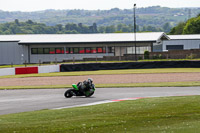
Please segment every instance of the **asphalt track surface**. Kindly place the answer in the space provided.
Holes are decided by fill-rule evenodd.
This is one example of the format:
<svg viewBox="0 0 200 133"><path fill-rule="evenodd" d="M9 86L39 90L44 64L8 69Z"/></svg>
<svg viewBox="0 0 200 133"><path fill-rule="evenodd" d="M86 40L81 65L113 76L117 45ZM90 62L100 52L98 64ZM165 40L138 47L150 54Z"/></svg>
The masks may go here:
<svg viewBox="0 0 200 133"><path fill-rule="evenodd" d="M196 95L200 95L200 87L147 87L143 88L97 88L95 93L92 97L88 98L82 97L64 98L64 93L67 89L40 89L32 90L34 89L28 90L0 90L0 115L6 114L23 112L39 110L46 109L63 108L67 108L77 106L105 101L109 101L126 98L148 97L153 97L174 96Z"/></svg>

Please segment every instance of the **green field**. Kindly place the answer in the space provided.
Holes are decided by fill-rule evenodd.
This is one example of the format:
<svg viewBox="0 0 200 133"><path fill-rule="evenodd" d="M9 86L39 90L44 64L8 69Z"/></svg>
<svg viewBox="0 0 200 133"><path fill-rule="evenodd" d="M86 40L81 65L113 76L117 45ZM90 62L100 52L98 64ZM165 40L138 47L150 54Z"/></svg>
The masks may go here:
<svg viewBox="0 0 200 133"><path fill-rule="evenodd" d="M0 115L0 132L3 133L70 133L111 133L115 132L120 133L183 133L200 133L200 96L184 96L182 97L173 97L151 98L142 99L134 101L126 101L92 106L71 108L67 109L57 110L46 110L14 114L4 115Z"/></svg>

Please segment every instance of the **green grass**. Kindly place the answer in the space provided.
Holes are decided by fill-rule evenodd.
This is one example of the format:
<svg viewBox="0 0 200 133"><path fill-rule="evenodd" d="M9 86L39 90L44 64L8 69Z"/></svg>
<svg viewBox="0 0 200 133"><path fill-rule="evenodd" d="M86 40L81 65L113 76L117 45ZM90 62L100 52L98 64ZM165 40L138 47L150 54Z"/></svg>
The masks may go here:
<svg viewBox="0 0 200 133"><path fill-rule="evenodd" d="M128 62L136 62L134 61L129 60L127 61L79 61L71 62L59 63L55 63L51 62L50 64L27 64L26 66L36 66L42 65L40 66L48 65L63 64L72 64L87 63L113 63ZM0 65L0 68L4 68L19 67L25 67L25 66L24 64L20 65Z"/></svg>
<svg viewBox="0 0 200 133"><path fill-rule="evenodd" d="M0 65L0 70L2 68L6 68L19 67L25 67L25 65ZM39 66L39 64L27 64L27 68L29 66Z"/></svg>
<svg viewBox="0 0 200 133"><path fill-rule="evenodd" d="M191 82L167 82L151 83L129 83L113 84L95 84L96 88L112 88L117 87L115 88L124 87L187 87L196 86L200 86L200 82L198 81L195 81ZM9 89L51 89L66 88L70 88L73 86L69 84L65 84L67 85L51 85L35 86L0 86L0 90Z"/></svg>
<svg viewBox="0 0 200 133"><path fill-rule="evenodd" d="M162 133L196 133L200 132L200 96L185 96L183 97L174 97L152 98L142 99L134 101L125 101L121 102L98 105L85 107L81 107L58 110L46 110L14 114L4 115L0 115L0 133L14 133L12 132L20 133L86 133L111 133L115 132L120 133Z"/></svg>
<svg viewBox="0 0 200 133"><path fill-rule="evenodd" d="M151 59L139 60L141 62L145 62L148 61L146 62L151 61L199 61L200 59L200 58L196 59Z"/></svg>
<svg viewBox="0 0 200 133"><path fill-rule="evenodd" d="M92 71L88 71L70 72L65 72L49 73L31 74L16 75L6 76L0 76L0 78L17 78L34 77L43 77L60 76L75 76L92 75L103 75L120 74L137 74L154 73L181 73L196 72L200 72L200 68L161 68L157 69L132 69L114 70L104 70Z"/></svg>
<svg viewBox="0 0 200 133"><path fill-rule="evenodd" d="M49 64L40 64L41 65L48 65L63 64L73 64L73 63L77 64L82 63L113 63L128 62L136 62L135 60L131 60L123 61L124 60L118 61L100 61L96 60L98 61L77 61L73 62L57 63L52 62ZM200 59L200 58L196 58L198 59L152 59L138 60L138 62L144 62L159 61L191 61L191 60L195 61L195 60L199 61ZM0 68L4 68L19 67L25 67L25 65L23 64L21 65L13 65L9 64L11 65L0 65ZM26 66L39 66L39 64L31 64L27 64Z"/></svg>

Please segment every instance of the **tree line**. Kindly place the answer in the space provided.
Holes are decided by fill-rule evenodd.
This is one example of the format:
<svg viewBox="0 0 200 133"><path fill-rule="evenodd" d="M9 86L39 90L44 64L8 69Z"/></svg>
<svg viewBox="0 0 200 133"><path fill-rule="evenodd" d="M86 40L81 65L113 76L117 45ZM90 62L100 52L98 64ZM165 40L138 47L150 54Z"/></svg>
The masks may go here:
<svg viewBox="0 0 200 133"><path fill-rule="evenodd" d="M28 20L24 22L20 22L17 18L14 22L11 22L0 24L0 34L80 34L99 33L126 33L133 32L134 30L134 26L131 24L128 25L120 23L116 25L104 26L97 26L96 22L89 26L81 23L76 24L74 23L68 23L64 25L60 24L58 24L54 26L47 26L46 24L34 22L32 20ZM160 28L152 26L143 26L143 27L136 25L136 28L137 32L151 32L170 31L171 27L172 26L168 23L167 23L162 27Z"/></svg>
<svg viewBox="0 0 200 133"><path fill-rule="evenodd" d="M176 25L178 26L173 27L169 33L169 34L173 35L188 34L200 34L200 14L197 15L197 16L190 19L185 22L180 22Z"/></svg>
<svg viewBox="0 0 200 133"><path fill-rule="evenodd" d="M91 25L95 23L99 26L107 26L120 24L120 23L128 25L133 23L133 10L131 9L126 9L112 8L114 9L106 10L84 10L80 9L68 10L69 9L61 10L56 10L50 9L41 11L27 12L22 12L18 11L12 12L4 11L0 10L0 23L12 22L16 19L20 19L19 20L24 22L28 20L29 19L35 22L47 24L45 25L50 26L54 26L58 24L60 24L64 25L68 23L73 23L77 24L81 23L87 25ZM189 17L189 16L193 17L197 15L199 12L199 8L171 8L156 6L151 6L153 7L137 8L136 9L136 15L137 23L139 26L141 31L144 26L151 26L157 28L161 28L167 22L169 22L171 26L175 26L178 22L182 21L186 21ZM132 7L131 5L130 8ZM152 27L147 27L150 28Z"/></svg>
<svg viewBox="0 0 200 133"><path fill-rule="evenodd" d="M1 24L0 25L0 34L79 34L100 33L129 33L134 31L134 27L132 24L128 24L128 25L120 23L116 25L103 26L99 26L95 23L89 26L81 23L76 24L74 23L68 23L64 25L60 24L58 24L54 26L47 26L46 24L42 23L33 22L32 20L28 20L24 22L21 22L17 19L16 18L14 22L9 22ZM185 34L200 34L200 14L197 15L197 16L187 20L186 22L179 22L174 28L170 23L166 22L163 26L159 27L155 27L150 25L141 27L142 26L136 25L136 31L139 32L165 32L172 35Z"/></svg>

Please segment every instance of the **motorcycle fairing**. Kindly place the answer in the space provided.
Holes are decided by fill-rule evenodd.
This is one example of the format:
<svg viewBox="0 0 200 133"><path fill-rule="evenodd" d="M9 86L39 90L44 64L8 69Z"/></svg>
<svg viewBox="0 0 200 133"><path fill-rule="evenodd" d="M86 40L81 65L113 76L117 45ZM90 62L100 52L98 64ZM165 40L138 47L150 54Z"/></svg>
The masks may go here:
<svg viewBox="0 0 200 133"><path fill-rule="evenodd" d="M79 90L76 84L72 84L72 86L75 90Z"/></svg>

